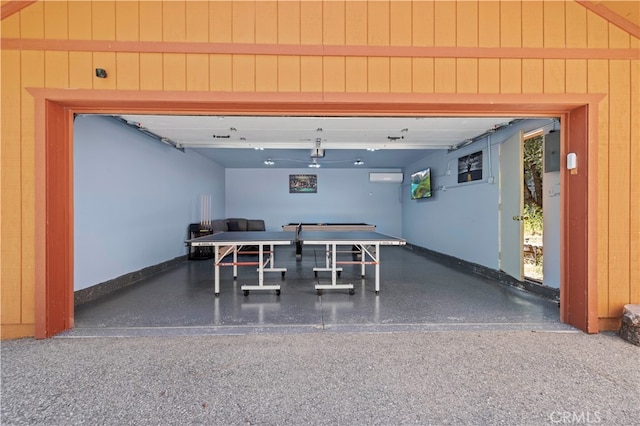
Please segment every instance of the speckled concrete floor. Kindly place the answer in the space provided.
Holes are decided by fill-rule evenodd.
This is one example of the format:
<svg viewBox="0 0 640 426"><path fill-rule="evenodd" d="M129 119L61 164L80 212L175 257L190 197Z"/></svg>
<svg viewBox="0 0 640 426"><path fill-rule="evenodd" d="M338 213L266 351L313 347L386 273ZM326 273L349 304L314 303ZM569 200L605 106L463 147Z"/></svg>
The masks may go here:
<svg viewBox="0 0 640 426"><path fill-rule="evenodd" d="M276 266L288 267L284 280L279 273L266 274L265 283L280 283L282 287L280 296L273 291L253 291L247 296L242 295L241 285L257 283L256 267L243 267L239 269L238 279L234 281L231 268L222 268L221 295L214 297L212 260L190 261L92 303L75 307L75 329L65 332L65 336L182 335L223 334L416 331L431 330L574 330L570 326L560 323L557 303L464 271L457 270L403 247L381 247L381 292L375 295L373 267L368 267L364 280L360 275L360 266L347 264L338 280L355 284L355 294L350 295L347 290L331 290L318 295L313 287L316 282L330 283L330 274L321 273L315 278L311 268L324 262L322 250L306 247L301 260L296 260L293 247L276 247Z"/></svg>

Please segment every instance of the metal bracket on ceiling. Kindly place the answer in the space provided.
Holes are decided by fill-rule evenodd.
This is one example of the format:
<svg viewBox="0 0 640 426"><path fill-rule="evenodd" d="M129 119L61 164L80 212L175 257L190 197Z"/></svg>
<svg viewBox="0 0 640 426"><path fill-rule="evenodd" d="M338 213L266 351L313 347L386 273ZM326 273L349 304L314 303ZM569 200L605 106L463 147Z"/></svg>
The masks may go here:
<svg viewBox="0 0 640 426"><path fill-rule="evenodd" d="M141 126L140 123L131 122L121 117L117 116L110 116L114 119L120 123L132 128L145 135L151 138L169 146L182 152L185 152L185 148L180 144L168 138L158 135L147 129Z"/></svg>
<svg viewBox="0 0 640 426"><path fill-rule="evenodd" d="M455 145L448 149L448 153L452 152L467 146L475 142L483 139L507 127L509 127L523 120L524 119L514 119L507 123L500 123L489 129L483 133L473 137L465 140Z"/></svg>

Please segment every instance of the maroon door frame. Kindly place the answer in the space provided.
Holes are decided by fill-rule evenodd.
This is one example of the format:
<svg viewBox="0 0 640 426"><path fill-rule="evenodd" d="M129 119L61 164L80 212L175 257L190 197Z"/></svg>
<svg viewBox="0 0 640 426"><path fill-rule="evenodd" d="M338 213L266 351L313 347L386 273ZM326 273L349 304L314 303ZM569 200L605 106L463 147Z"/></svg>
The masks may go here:
<svg viewBox="0 0 640 426"><path fill-rule="evenodd" d="M597 274L596 262L589 263L589 250L598 250L595 241L597 227L590 228L589 223L594 222L597 209L597 195L598 187L595 170L595 162L590 155L589 120L589 109L586 105L570 110L565 132L567 136L561 148L561 155L564 160L569 153L576 154L578 166L574 174L562 166L561 185L563 194L561 223L564 228L561 240L561 274L564 285L561 294L561 320L589 333L598 333L597 290L596 280ZM596 152L597 146L591 148L592 154Z"/></svg>
<svg viewBox="0 0 640 426"><path fill-rule="evenodd" d="M570 174L563 168L562 176L561 299L561 320L589 333L598 333L597 300L597 223L596 219L597 157L597 104L602 95L468 95L448 94L426 95L364 94L285 94L273 93L245 94L186 92L172 93L164 92L28 89L35 99L36 179L36 315L35 334L37 338L46 338L73 327L73 139L73 113L184 113L279 115L422 115L456 116L505 115L560 117L562 129L562 155L572 151L578 155L578 174Z"/></svg>

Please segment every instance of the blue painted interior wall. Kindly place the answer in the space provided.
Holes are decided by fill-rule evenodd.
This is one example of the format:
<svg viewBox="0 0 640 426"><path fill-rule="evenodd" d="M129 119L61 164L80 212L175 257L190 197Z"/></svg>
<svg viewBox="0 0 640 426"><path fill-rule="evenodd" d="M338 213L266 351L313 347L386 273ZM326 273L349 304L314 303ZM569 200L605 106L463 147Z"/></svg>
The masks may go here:
<svg viewBox="0 0 640 426"><path fill-rule="evenodd" d="M309 222L313 223L336 222L362 222L376 225L378 232L398 236L402 233L401 218L401 183L369 183L369 172L374 171L370 169L305 169L226 169L226 217L242 217L250 219L263 219L267 230L282 230L282 225L290 223ZM317 174L317 193L289 193L289 174ZM375 172L401 172L397 169L376 169Z"/></svg>
<svg viewBox="0 0 640 426"><path fill-rule="evenodd" d="M498 269L498 199L499 145L517 130L529 131L547 125L549 120L528 120L456 151L434 151L404 169L403 184L369 182L369 172L399 172L397 169L225 169L216 163L189 150L183 153L108 118L96 116L79 116L74 124L74 196L75 290L79 290L186 254L187 225L201 220L200 198L204 194L212 195L211 218L240 217L265 220L266 230L281 230L282 224L304 222L364 222L376 225L379 232L405 238L410 243L494 269ZM457 184L458 158L478 151L483 151L483 180ZM426 167L431 167L434 197L424 200L410 200L409 174ZM291 194L288 185L290 174L317 174L318 189L316 194ZM548 220L558 229L559 218L545 217L545 227Z"/></svg>
<svg viewBox="0 0 640 426"><path fill-rule="evenodd" d="M406 178L403 186L402 235L409 243L487 267L494 269L499 269L499 212L498 208L499 192L498 180L499 166L499 145L515 132L522 130L526 133L549 124L549 119L539 120L532 119L520 122L460 149L453 151L441 150L435 151L405 168L405 176L427 167L431 168L432 187L435 188L432 198L420 200L410 200L410 181ZM478 151L483 151L483 180L457 184L458 158Z"/></svg>
<svg viewBox="0 0 640 426"><path fill-rule="evenodd" d="M452 153L440 150L436 151L405 169L407 175L423 168L430 167L433 195L430 199L410 200L410 186L408 182L403 193L403 236L409 243L495 269L497 268L498 238L498 185L487 181L489 165L486 143L482 144L478 143ZM458 157L483 150L483 171L485 178L481 181L457 184ZM492 175L497 183L497 146L489 153L493 158L491 167Z"/></svg>
<svg viewBox="0 0 640 426"><path fill-rule="evenodd" d="M75 260L74 289L79 290L186 254L185 241L188 223L200 221L200 199L203 194L212 195L212 217L224 215L224 168L192 151L181 152L106 117L94 116L78 116L74 123L74 242Z"/></svg>

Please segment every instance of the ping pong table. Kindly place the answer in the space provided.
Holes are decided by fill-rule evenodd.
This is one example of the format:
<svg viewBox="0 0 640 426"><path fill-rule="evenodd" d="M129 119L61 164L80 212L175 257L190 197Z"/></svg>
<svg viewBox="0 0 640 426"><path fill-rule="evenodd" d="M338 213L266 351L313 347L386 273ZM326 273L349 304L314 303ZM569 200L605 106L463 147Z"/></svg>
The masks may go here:
<svg viewBox="0 0 640 426"><path fill-rule="evenodd" d="M185 241L193 247L214 247L214 291L216 298L220 293L220 266L233 266L234 281L238 275L238 266L257 266L258 276L258 285L246 285L240 286L245 296L249 294L249 290L275 290L276 294L280 294L281 289L279 284L265 285L264 280L264 273L271 272L281 272L283 279L287 269L275 267L275 253L274 246L283 245L290 245L295 239L295 232L249 231L241 232L221 232ZM251 254L257 254L259 258L255 261L238 261L238 254L242 255ZM239 253L242 248L247 246L258 246L258 251L244 251ZM232 261L224 260L232 255Z"/></svg>
<svg viewBox="0 0 640 426"><path fill-rule="evenodd" d="M319 296L323 290L348 289L350 294L354 293L354 284L337 284L337 277L343 269L338 265L353 264L361 264L361 276L365 277L365 266L370 265L375 265L375 293L379 295L380 289L380 246L398 246L407 244L404 239L399 238L372 231L346 231L342 232L328 231L307 231L301 230L298 239L305 245L325 245L325 266L313 268L315 276L321 271L331 271L331 284L316 284L315 288ZM338 246L349 246L354 247L361 253L360 260L337 260L338 253L347 253L352 254L353 250L338 252Z"/></svg>
<svg viewBox="0 0 640 426"><path fill-rule="evenodd" d="M275 246L288 245L295 241L300 241L306 245L325 245L325 266L312 268L316 277L319 272L331 272L331 284L315 284L317 295L321 295L323 290L348 289L350 294L354 294L354 284L337 284L337 277L343 269L338 265L361 264L361 277L365 276L366 265L375 265L375 291L378 295L380 291L380 246L405 246L406 240L372 231L300 231L296 232L276 231L221 232L185 241L193 247L214 247L214 291L216 298L220 293L220 266L233 266L234 281L238 277L237 266L258 266L258 285L241 285L245 297L252 290L275 290L279 296L282 287L278 284L268 286L264 282L264 272L281 272L283 279L287 268L275 268ZM359 260L337 260L338 254L353 253L353 249L346 251L338 251L338 246L348 246L355 247L361 255ZM238 254L258 254L258 261L238 261ZM245 252L239 253L242 248L247 246L258 246L258 251ZM234 256L232 261L224 260L230 255Z"/></svg>

